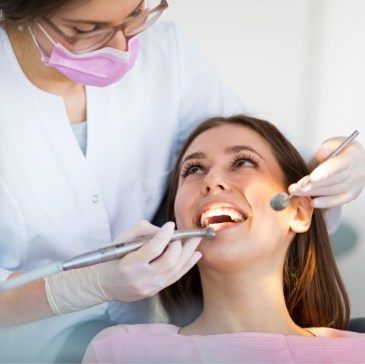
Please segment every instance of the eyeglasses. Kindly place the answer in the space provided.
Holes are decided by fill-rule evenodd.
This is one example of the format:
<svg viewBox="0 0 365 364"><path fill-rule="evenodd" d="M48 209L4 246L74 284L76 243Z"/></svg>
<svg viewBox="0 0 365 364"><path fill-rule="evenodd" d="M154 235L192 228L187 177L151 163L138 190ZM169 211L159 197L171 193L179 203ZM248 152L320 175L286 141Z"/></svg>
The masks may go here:
<svg viewBox="0 0 365 364"><path fill-rule="evenodd" d="M38 22L36 23L38 26L48 38L54 42L59 42L72 52L79 54L90 52L98 49L110 41L117 32L121 31L125 37L128 39L144 31L156 21L168 6L167 0L146 0L141 2L140 6L130 15L130 19L121 25L113 27L101 27L95 30L84 32L82 32L72 36L67 36L53 23L48 18L43 18ZM33 26L31 30L35 30Z"/></svg>

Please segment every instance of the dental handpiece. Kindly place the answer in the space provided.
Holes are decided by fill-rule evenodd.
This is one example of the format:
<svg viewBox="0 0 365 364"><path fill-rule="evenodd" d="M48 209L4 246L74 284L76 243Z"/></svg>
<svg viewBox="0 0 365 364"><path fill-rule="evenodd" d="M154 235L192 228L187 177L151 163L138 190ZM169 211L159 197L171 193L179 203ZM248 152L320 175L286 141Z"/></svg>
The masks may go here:
<svg viewBox="0 0 365 364"><path fill-rule="evenodd" d="M293 194L288 194L284 192L280 192L282 193L278 193L271 198L270 203L271 206L274 210L279 211L284 209L288 206L289 200L295 195ZM329 155L320 163L322 163L338 155L343 150L357 137L359 133L358 130L356 130L348 137ZM309 176L305 176L308 177L304 179L301 185L301 187L302 187L309 183L310 179Z"/></svg>
<svg viewBox="0 0 365 364"><path fill-rule="evenodd" d="M14 278L7 280L4 284L0 286L0 291L5 291L16 288L36 280L42 278L67 270L80 268L113 260L118 259L131 252L139 248L148 242L154 236L152 235L126 242L107 246L72 258L30 271ZM197 237L205 237L209 239L214 239L216 234L215 230L211 228L207 228L205 229L188 229L176 230L171 237L170 242L173 241Z"/></svg>
<svg viewBox="0 0 365 364"><path fill-rule="evenodd" d="M71 269L75 269L112 260L121 258L128 253L139 248L148 242L153 236L140 238L132 241L104 247L94 251L80 255L62 262L62 270L65 271ZM211 228L206 229L196 229L176 230L170 240L171 241L196 237L200 237L215 238L215 231Z"/></svg>

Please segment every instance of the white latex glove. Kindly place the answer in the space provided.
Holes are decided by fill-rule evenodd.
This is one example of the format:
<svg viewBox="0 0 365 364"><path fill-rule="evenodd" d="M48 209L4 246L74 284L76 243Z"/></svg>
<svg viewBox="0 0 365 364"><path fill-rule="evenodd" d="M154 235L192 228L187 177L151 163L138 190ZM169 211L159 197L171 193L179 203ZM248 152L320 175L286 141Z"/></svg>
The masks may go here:
<svg viewBox="0 0 365 364"><path fill-rule="evenodd" d="M359 195L365 184L365 152L362 146L358 142L354 141L338 155L320 164L323 160L345 140L345 136L327 139L316 152L314 160L315 165L319 164L310 174L296 183L289 186L289 192L295 195L300 195L313 196L312 205L317 208L329 208L342 205L353 200ZM304 182L304 187L300 187Z"/></svg>
<svg viewBox="0 0 365 364"><path fill-rule="evenodd" d="M180 240L174 241L168 244L174 231L175 225L172 221L165 224L149 242L137 250L128 254L119 260L101 264L98 271L98 275L100 284L110 300L117 301L133 301L154 295L164 288L170 285L176 281L195 265L202 255L195 251L202 238L194 238L188 239L182 244ZM143 229L142 235L151 234L153 228L155 233L155 227L147 222L143 222L138 228L140 236ZM117 243L125 241L123 236L121 240L117 239Z"/></svg>
<svg viewBox="0 0 365 364"><path fill-rule="evenodd" d="M201 253L195 251L202 238L194 238L188 239L182 244L180 240L169 243L175 227L174 222L168 222L161 229L145 221L141 221L134 228L118 237L114 243L120 243L141 237L155 234L151 240L139 249L128 254L120 259L79 269L67 271L47 278L45 286L47 298L51 308L57 315L81 310L107 301L136 301L153 295L176 281L195 265L201 257Z"/></svg>

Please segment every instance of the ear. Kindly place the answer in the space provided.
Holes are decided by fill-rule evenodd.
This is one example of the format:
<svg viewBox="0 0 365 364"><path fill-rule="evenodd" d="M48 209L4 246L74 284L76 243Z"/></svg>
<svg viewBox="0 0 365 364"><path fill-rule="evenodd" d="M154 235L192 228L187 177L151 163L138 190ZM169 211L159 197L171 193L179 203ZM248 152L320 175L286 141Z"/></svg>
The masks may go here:
<svg viewBox="0 0 365 364"><path fill-rule="evenodd" d="M302 197L297 197L291 202L293 203L292 208L293 214L290 218L289 225L292 231L297 233L301 233L305 232L309 229L311 222L313 212L313 208L312 206L310 197L306 196L300 196Z"/></svg>

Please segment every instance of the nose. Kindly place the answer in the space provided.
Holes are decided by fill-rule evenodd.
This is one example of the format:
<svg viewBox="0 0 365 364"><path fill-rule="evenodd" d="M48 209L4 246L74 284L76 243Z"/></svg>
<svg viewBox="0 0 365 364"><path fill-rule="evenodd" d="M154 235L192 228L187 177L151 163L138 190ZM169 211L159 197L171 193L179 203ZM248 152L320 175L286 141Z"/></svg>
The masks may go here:
<svg viewBox="0 0 365 364"><path fill-rule="evenodd" d="M214 194L229 190L229 185L227 181L225 179L222 173L218 171L211 168L204 178L202 186L202 193L205 195Z"/></svg>
<svg viewBox="0 0 365 364"><path fill-rule="evenodd" d="M108 47L123 51L127 51L127 40L126 38L121 30L118 30L114 35L108 42L106 45Z"/></svg>

